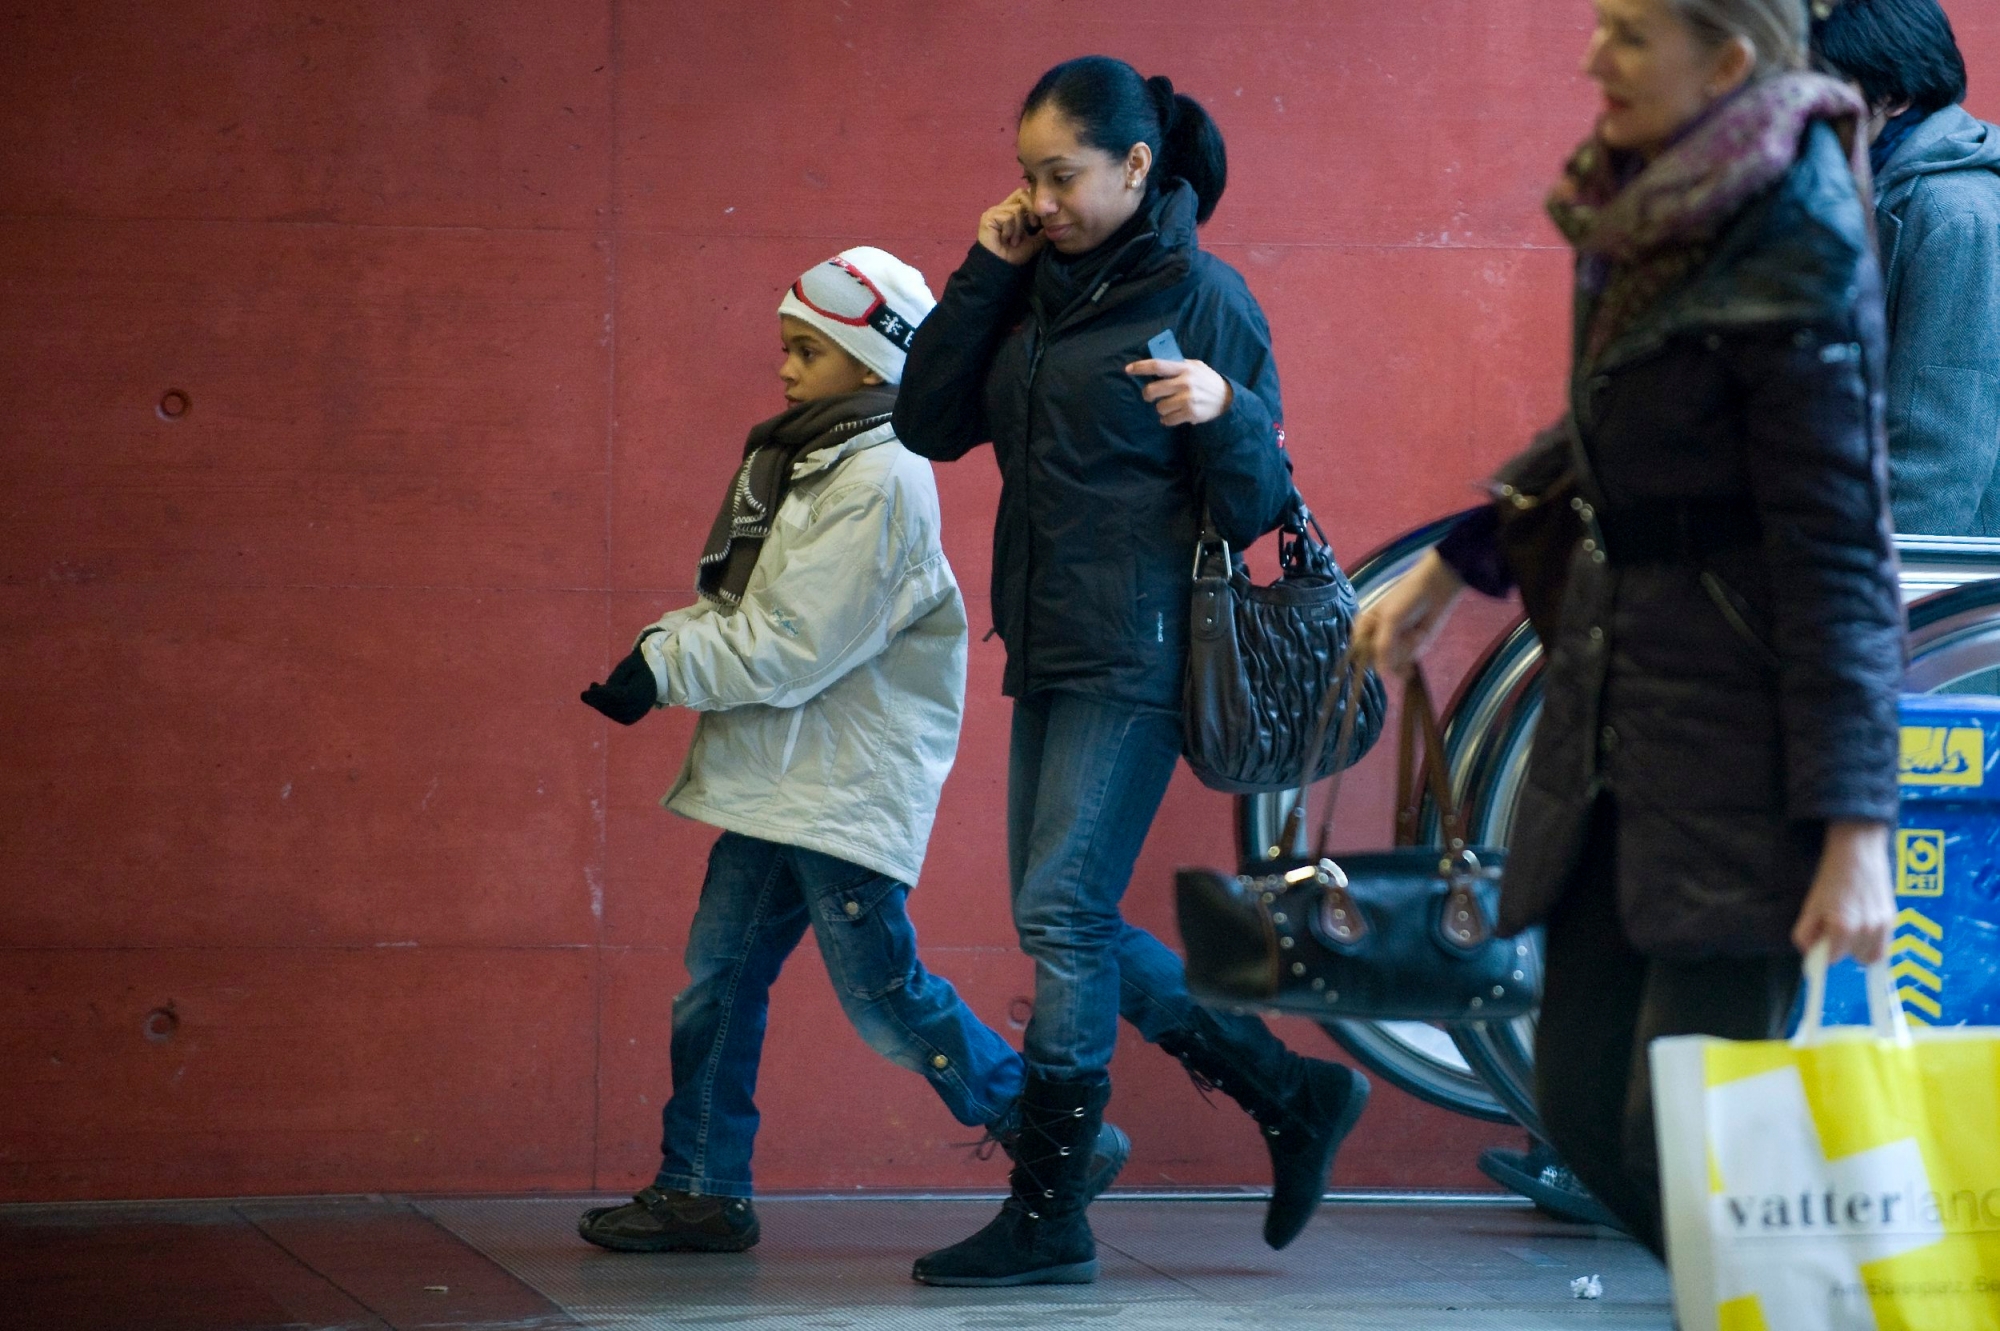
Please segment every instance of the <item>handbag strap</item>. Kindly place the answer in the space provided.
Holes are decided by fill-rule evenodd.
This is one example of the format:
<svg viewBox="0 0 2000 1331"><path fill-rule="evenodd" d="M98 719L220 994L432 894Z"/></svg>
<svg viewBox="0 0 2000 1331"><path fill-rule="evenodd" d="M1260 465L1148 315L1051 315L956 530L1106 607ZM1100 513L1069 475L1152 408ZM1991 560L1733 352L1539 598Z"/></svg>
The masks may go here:
<svg viewBox="0 0 2000 1331"><path fill-rule="evenodd" d="M1399 736L1398 757L1396 845L1414 846L1422 799L1417 776L1415 749L1420 734L1424 750L1423 775L1436 805L1448 848L1456 852L1466 844L1463 810L1458 807L1451 792L1448 764L1441 729L1422 668L1414 665L1407 682Z"/></svg>
<svg viewBox="0 0 2000 1331"><path fill-rule="evenodd" d="M1422 798L1416 782L1416 746L1420 736L1425 750L1423 775L1438 809L1448 845L1455 851L1466 846L1464 816L1451 791L1442 733L1421 665L1413 665L1407 682L1399 731L1396 830L1396 845L1413 845ZM1349 749L1365 684L1365 668L1352 659L1351 643L1343 650L1319 714L1298 791L1278 844L1285 847L1296 845L1309 814L1311 782L1335 708L1342 710L1335 752L1344 757ZM1329 779L1326 803L1314 840L1313 859L1325 858L1330 844L1333 820L1346 767L1342 764Z"/></svg>
<svg viewBox="0 0 2000 1331"><path fill-rule="evenodd" d="M1350 696L1358 701L1361 670L1353 661L1351 637L1342 647L1326 694L1319 710L1311 742L1307 748L1297 793L1277 843L1279 847L1290 847L1297 844L1309 813L1311 787L1334 711ZM1343 764L1330 778L1328 802L1317 840L1318 849L1323 853L1330 832L1333 813L1345 768ZM1352 739L1355 705L1344 707L1335 752L1344 756Z"/></svg>

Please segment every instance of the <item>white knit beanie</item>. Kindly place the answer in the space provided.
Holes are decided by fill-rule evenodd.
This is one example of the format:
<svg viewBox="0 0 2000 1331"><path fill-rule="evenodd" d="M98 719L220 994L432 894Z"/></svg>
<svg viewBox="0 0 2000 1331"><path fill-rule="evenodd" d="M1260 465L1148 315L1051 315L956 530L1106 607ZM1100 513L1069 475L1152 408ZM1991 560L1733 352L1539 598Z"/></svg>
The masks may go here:
<svg viewBox="0 0 2000 1331"><path fill-rule="evenodd" d="M781 300L779 315L794 317L818 329L889 384L899 383L916 328L937 303L921 273L883 250L866 246L849 249L803 274Z"/></svg>

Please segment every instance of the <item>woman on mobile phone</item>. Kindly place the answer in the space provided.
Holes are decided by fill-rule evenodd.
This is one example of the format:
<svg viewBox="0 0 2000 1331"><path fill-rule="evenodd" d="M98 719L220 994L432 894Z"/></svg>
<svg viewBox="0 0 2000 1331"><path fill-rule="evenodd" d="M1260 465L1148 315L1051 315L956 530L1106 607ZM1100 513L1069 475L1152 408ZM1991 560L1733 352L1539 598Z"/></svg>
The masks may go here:
<svg viewBox="0 0 2000 1331"><path fill-rule="evenodd" d="M926 1283L980 1285L1089 1281L1096 1274L1082 1169L1110 1091L1108 1069L1121 1012L1198 1078L1231 1094L1264 1127L1275 1177L1264 1237L1279 1248L1298 1234L1320 1198L1335 1150L1366 1102L1367 1082L1344 1066L1292 1054L1253 1017L1207 1012L1189 999L1180 958L1120 916L1119 902L1181 750L1180 700L1186 659L1189 568L1205 504L1221 537L1239 549L1276 527L1297 502L1282 444L1280 392L1265 319L1239 274L1196 244L1227 179L1222 137L1205 111L1163 77L1145 79L1123 61L1087 56L1050 69L1025 100L1016 138L1024 184L981 217L976 242L910 349L894 420L901 440L921 456L948 462L991 440L1004 479L996 525L991 610L1008 655L1003 691L1014 700L1008 814L1012 907L1023 948L1036 964L1035 1011L1023 1038L1028 1075L1011 1197L996 1220L968 1241L919 1260L914 1275Z"/></svg>

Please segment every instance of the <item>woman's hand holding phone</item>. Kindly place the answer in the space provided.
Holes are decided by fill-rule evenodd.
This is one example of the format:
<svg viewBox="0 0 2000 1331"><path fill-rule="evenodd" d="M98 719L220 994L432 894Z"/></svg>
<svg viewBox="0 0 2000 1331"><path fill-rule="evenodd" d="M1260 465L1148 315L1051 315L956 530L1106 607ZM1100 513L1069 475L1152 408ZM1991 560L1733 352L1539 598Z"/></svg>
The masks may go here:
<svg viewBox="0 0 2000 1331"><path fill-rule="evenodd" d="M1171 360L1153 358L1133 362L1125 367L1126 374L1150 379L1142 391L1145 400L1154 404L1163 425L1204 424L1225 414L1233 404L1234 390L1229 381L1205 362L1193 359Z"/></svg>
<svg viewBox="0 0 2000 1331"><path fill-rule="evenodd" d="M1025 264L1036 256L1047 242L1033 211L1030 191L1022 186L1000 203L985 211L980 220L977 238L980 245L1007 262L1017 266Z"/></svg>

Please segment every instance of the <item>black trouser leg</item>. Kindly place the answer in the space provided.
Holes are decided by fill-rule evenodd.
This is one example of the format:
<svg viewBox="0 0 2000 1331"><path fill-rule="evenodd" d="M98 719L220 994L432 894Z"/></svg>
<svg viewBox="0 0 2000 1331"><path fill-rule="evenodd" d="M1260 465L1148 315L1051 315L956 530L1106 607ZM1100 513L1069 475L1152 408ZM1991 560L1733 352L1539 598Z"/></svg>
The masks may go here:
<svg viewBox="0 0 2000 1331"><path fill-rule="evenodd" d="M1535 1053L1536 1099L1549 1142L1586 1187L1639 1239L1659 1251L1658 1196L1625 1171L1624 1137L1634 1043L1645 983L1645 960L1627 945L1616 917L1612 817L1600 806L1577 876L1545 925L1543 998L1537 1026Z"/></svg>
<svg viewBox="0 0 2000 1331"><path fill-rule="evenodd" d="M1783 1032L1800 973L1794 956L1677 961L1648 958L1631 948L1618 919L1615 884L1615 811L1607 799L1599 803L1577 879L1546 924L1544 995L1536 1042L1537 1100L1551 1144L1581 1180L1657 1257L1665 1255L1647 1047L1663 1036L1699 1034L1742 1040L1774 1039Z"/></svg>

